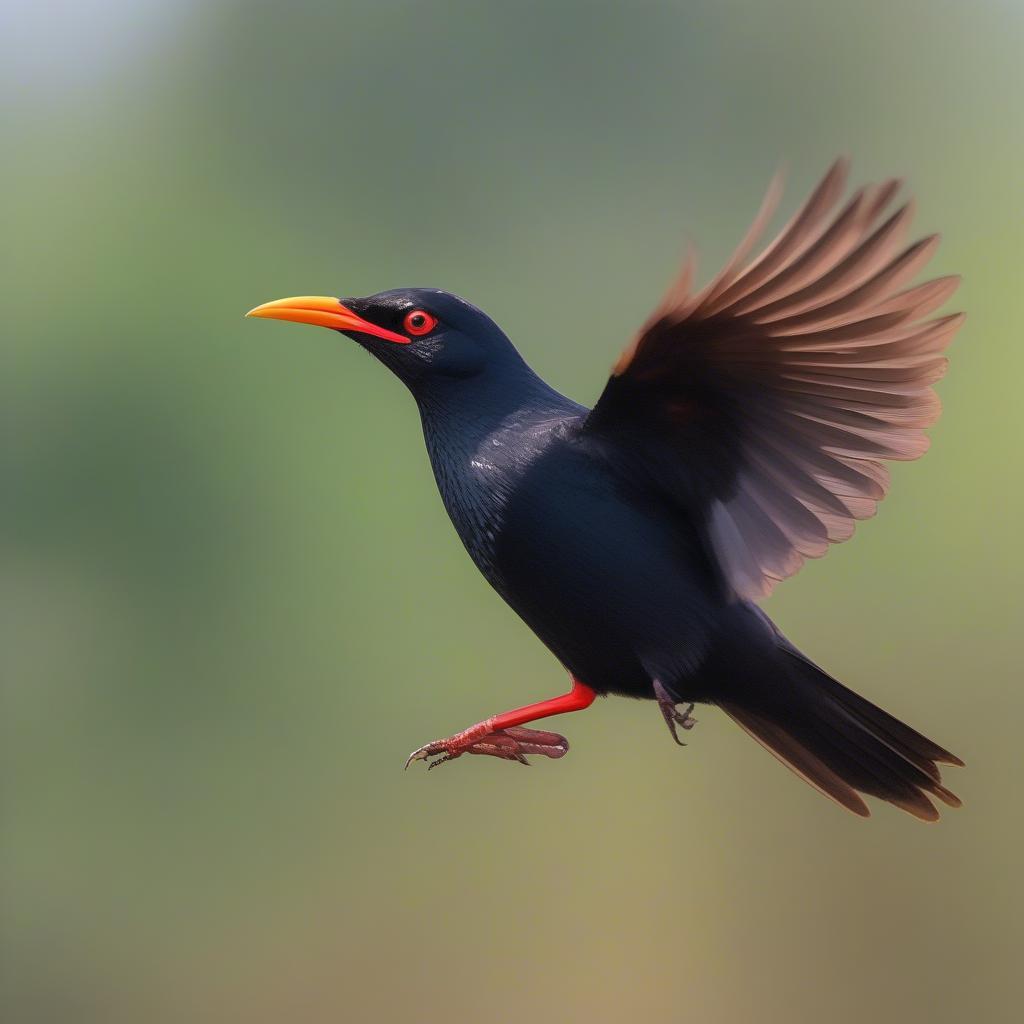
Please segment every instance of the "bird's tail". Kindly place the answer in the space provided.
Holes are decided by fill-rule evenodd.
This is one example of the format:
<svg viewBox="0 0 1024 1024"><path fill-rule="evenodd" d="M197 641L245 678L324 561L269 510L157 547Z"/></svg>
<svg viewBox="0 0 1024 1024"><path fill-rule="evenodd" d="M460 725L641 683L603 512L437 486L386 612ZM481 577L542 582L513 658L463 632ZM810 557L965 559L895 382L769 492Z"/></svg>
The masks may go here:
<svg viewBox="0 0 1024 1024"><path fill-rule="evenodd" d="M941 783L938 764L963 766L960 759L827 675L796 652L779 651L783 670L752 698L741 703L721 702L722 709L776 757L821 792L854 813L866 817L870 813L859 793L870 794L895 805L922 820L933 821L940 816L929 795L954 808L962 802Z"/></svg>

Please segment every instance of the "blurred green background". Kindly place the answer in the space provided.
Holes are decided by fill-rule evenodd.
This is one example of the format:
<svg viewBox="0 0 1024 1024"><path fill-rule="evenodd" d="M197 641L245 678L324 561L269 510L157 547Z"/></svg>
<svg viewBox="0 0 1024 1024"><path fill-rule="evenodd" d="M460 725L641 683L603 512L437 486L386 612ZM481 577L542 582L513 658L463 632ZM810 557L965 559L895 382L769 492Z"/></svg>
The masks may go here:
<svg viewBox="0 0 1024 1024"><path fill-rule="evenodd" d="M659 3L174 2L167 0L5 1L2 14L3 258L0 787L0 1016L5 1022L636 1021L718 1024L1017 1021L1022 941L1021 550L1022 201L1024 8L1019 2ZM935 270L966 275L955 306L971 314L956 344L931 455L902 467L878 520L779 590L769 609L793 640L845 681L962 755L970 768L948 774L966 806L929 828L879 804L868 823L843 814L789 775L718 712L705 710L686 750L675 748L652 706L613 699L556 726L572 737L571 756L529 769L474 758L433 773L400 770L408 750L494 712L563 690L561 669L479 578L446 520L425 458L414 404L388 373L335 333L241 319L251 305L287 294L364 294L399 285L442 285L488 309L545 377L580 400L593 401L616 354L660 294L689 235L710 274L748 224L774 169L788 164L787 214L838 152L853 154L857 179L905 173L919 201L919 229L945 233Z"/></svg>

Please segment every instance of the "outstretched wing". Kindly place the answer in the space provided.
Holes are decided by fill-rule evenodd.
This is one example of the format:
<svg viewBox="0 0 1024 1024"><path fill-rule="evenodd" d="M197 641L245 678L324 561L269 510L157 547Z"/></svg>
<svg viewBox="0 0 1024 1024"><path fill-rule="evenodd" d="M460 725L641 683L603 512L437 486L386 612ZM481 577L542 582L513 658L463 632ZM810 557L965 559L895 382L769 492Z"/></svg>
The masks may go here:
<svg viewBox="0 0 1024 1024"><path fill-rule="evenodd" d="M755 260L744 262L778 201L779 185L774 182L751 230L720 274L698 294L691 295L692 259L618 363L582 431L602 439L618 461L629 464L688 507L703 509L711 548L737 596L759 599L811 558L852 535L856 520L870 517L890 486L885 460L914 460L928 448L924 428L936 421L941 407L931 385L945 373L944 349L963 320L962 314L926 319L952 295L960 279L948 276L907 288L939 244L935 234L903 247L913 208L909 202L887 213L901 183L893 180L858 190L840 207L848 166L838 160L799 211Z"/></svg>

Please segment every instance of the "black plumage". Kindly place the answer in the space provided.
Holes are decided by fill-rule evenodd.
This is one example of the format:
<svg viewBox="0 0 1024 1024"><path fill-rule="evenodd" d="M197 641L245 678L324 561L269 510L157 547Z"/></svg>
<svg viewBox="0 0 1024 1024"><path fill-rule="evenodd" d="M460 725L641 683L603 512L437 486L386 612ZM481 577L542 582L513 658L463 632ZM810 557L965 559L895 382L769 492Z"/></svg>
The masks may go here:
<svg viewBox="0 0 1024 1024"><path fill-rule="evenodd" d="M855 521L873 514L889 483L884 460L916 458L927 447L923 429L938 416L932 385L946 367L942 352L963 317L926 318L956 287L952 278L906 287L934 251L935 237L901 248L910 205L886 215L899 183L863 188L838 210L847 166L840 160L773 243L748 265L747 255L778 197L774 185L753 229L723 271L700 293L690 294L690 263L619 362L593 411L563 397L536 376L493 320L462 299L435 289L399 289L356 300L301 297L260 306L253 314L332 326L357 340L404 381L419 405L427 447L443 501L462 541L485 577L570 672L573 694L499 716L414 752L413 758L448 760L470 751L523 761L526 752L562 756L568 745L559 735L522 728L537 718L586 706L597 692L657 700L673 731L694 723L683 703L715 703L797 773L854 813L868 814L859 792L881 797L925 820L938 817L930 796L954 806L959 802L941 783L937 763L961 764L957 758L830 678L792 646L754 602L801 565L851 535Z"/></svg>

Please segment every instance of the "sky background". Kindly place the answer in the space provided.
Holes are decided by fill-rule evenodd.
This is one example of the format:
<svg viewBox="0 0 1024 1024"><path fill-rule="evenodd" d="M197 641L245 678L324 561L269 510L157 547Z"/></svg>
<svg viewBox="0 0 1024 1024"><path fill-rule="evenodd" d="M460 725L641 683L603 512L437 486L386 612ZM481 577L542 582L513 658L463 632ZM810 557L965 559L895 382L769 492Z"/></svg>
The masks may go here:
<svg viewBox="0 0 1024 1024"><path fill-rule="evenodd" d="M1018 2L542 3L76 1L32 4L0 3L0 238L5 297L0 362L0 702L0 1017L12 1024L267 1021L700 1022L704 1024L950 1024L1018 1021L1024 917L1021 723L1022 413L1024 7ZM855 537L781 587L766 607L793 641L840 678L967 760L947 777L966 805L930 827L879 804L869 822L846 815L793 778L719 713L705 708L685 750L673 746L653 706L613 699L553 726L571 737L570 756L529 769L475 757L433 773L400 771L408 750L496 712L564 689L560 667L475 573L438 501L413 404L396 381L338 334L241 319L253 304L291 294L361 295L400 285L444 286L488 310L552 385L593 402L617 353L647 315L692 239L707 279L746 228L775 169L788 167L787 216L839 152L853 156L855 180L904 175L918 200L918 229L945 235L933 271L965 275L954 305L970 315L954 346L932 450L921 463L895 466L892 495Z"/></svg>

